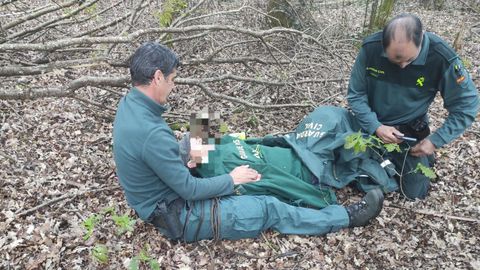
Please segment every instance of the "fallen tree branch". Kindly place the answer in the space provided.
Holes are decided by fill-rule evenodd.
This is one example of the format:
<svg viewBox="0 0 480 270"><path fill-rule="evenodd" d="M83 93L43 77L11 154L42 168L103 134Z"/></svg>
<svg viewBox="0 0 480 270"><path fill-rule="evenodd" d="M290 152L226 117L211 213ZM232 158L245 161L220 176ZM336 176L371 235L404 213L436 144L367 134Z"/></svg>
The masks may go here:
<svg viewBox="0 0 480 270"><path fill-rule="evenodd" d="M119 35L122 36L128 33L132 27L133 27L135 22L138 18L137 13L138 13L146 7L150 2L151 1L146 1L148 2L144 4L144 0L140 0L131 12L127 13L130 18L126 25L124 29ZM107 55L115 48L117 44L113 44L107 49L105 54Z"/></svg>
<svg viewBox="0 0 480 270"><path fill-rule="evenodd" d="M213 92L206 86L202 83L195 83L191 82L193 83L185 83L188 84L194 85L200 88L205 93L209 96L215 98L227 100L232 102L241 104L251 108L262 109L277 109L281 108L298 107L314 107L314 104L275 104L273 105L257 104L246 101L242 99L229 96Z"/></svg>
<svg viewBox="0 0 480 270"><path fill-rule="evenodd" d="M3 30L7 30L18 25L30 20L34 19L46 14L57 11L58 10L64 8L69 7L79 2L77 1L79 0L74 0L69 2L58 4L47 9L41 9L36 12L29 14L26 15L14 21L7 24L2 27Z"/></svg>
<svg viewBox="0 0 480 270"><path fill-rule="evenodd" d="M49 28L57 27L62 26L74 24L74 23L79 24L84 23L101 15L111 10L122 3L122 1L118 1L110 6L96 13L90 15L90 16L80 19L76 20L72 20L60 22L50 25L49 24Z"/></svg>
<svg viewBox="0 0 480 270"><path fill-rule="evenodd" d="M412 209L400 206L396 206L390 205L392 206L385 206L383 207L390 208L394 208L412 211L413 212L417 214L426 215L444 218L445 219L450 219L464 221L478 223L480 223L480 220L478 219L468 217L464 217L451 215L438 213L428 210L420 210Z"/></svg>
<svg viewBox="0 0 480 270"><path fill-rule="evenodd" d="M39 88L23 88L11 90L0 88L0 99L7 100L24 100L51 97L74 97L75 91L83 87L91 86L127 87L130 80L130 76L108 77L96 77L86 76L72 81L64 88ZM230 74L221 76L201 79L187 78L180 78L176 79L176 83L182 85L192 85L200 87L206 94L212 97L227 100L245 105L249 107L261 109L264 108L271 109L291 107L309 107L315 104L282 104L268 105L251 103L241 99L213 92L205 84L229 79L273 86L286 86L291 85L285 82L275 81L261 80L248 77L243 77ZM345 80L343 77L336 79L317 79L294 81L294 84L336 82Z"/></svg>
<svg viewBox="0 0 480 270"><path fill-rule="evenodd" d="M172 33L184 33L196 31L226 31L235 32L258 38L268 35L283 33L300 35L313 41L320 44L315 38L295 29L283 28L275 28L264 30L255 31L250 29L224 25L197 25L180 28L152 28L135 31L126 36L89 37L73 38L62 39L43 43L8 43L0 44L0 51L53 51L62 48L74 45L83 45L81 46L98 44L121 43L130 43L142 36L149 34Z"/></svg>
<svg viewBox="0 0 480 270"><path fill-rule="evenodd" d="M476 13L480 14L480 9L475 8L470 5L464 1L462 0L458 0L471 10L475 12Z"/></svg>
<svg viewBox="0 0 480 270"><path fill-rule="evenodd" d="M67 68L72 68L80 66L78 65L95 64L101 64L106 62L108 58L104 58L98 57L100 58L81 59L53 62L48 64L33 66L6 66L0 67L0 76L8 77L9 76L18 76L33 75L45 73L50 72L56 69Z"/></svg>
<svg viewBox="0 0 480 270"><path fill-rule="evenodd" d="M15 212L17 218L25 216L30 214L42 208L58 202L67 199L73 199L78 196L81 196L88 193L94 193L102 191L110 190L114 190L120 188L120 186L116 186L112 187L107 187L95 189L92 189L78 190L72 193L68 193L56 198L50 200L41 204L26 210L22 211L20 209Z"/></svg>
<svg viewBox="0 0 480 270"><path fill-rule="evenodd" d="M286 82L268 80L257 79L249 77L244 77L231 74L226 74L216 77L212 77L200 79L188 78L180 78L175 81L181 84L191 84L204 83L208 83L226 80L231 80L248 82L273 86L286 86L292 84ZM294 84L319 83L334 82L339 82L347 80L346 78L336 78L332 79L310 79L304 80L294 81Z"/></svg>
<svg viewBox="0 0 480 270"><path fill-rule="evenodd" d="M54 89L47 88L43 88L39 89L35 88L18 89L14 90L7 90L0 87L0 99L11 100L24 100L41 98L48 97L73 97L77 89L88 86L100 86L123 87L128 87L127 83L131 80L129 76L115 77L96 77L86 76L72 81L64 88L52 88Z"/></svg>
<svg viewBox="0 0 480 270"><path fill-rule="evenodd" d="M97 32L105 29L109 27L117 24L123 21L129 17L131 13L128 13L123 16L115 19L109 22L103 24L97 27L80 33L74 36L76 38L77 38L93 34Z"/></svg>
<svg viewBox="0 0 480 270"><path fill-rule="evenodd" d="M64 15L59 17L55 17L55 18L49 21L43 23L35 27L26 29L26 30L12 34L5 39L10 40L20 37L24 36L27 34L38 32L38 31L47 26L64 19L69 18L75 15L81 11L91 6L100 0L93 0L89 2L81 5L81 6L74 10ZM74 1L77 2L79 1Z"/></svg>

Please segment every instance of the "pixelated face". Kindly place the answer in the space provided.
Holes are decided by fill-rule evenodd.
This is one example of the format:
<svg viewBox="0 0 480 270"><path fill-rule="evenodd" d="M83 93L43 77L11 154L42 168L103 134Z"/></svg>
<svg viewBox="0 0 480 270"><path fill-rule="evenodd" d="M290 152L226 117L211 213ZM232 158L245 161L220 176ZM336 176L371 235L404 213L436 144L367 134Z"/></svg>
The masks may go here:
<svg viewBox="0 0 480 270"><path fill-rule="evenodd" d="M197 137L193 137L191 138L190 139L190 145L191 149L190 152L190 156L191 162L195 163L196 164L203 164L208 163L208 157L209 151L214 151L215 149L215 145L213 144L203 144L203 142L202 138Z"/></svg>
<svg viewBox="0 0 480 270"><path fill-rule="evenodd" d="M211 112L204 109L203 111L196 113L192 113L190 120L190 145L191 149L190 154L190 158L191 160L188 165L191 168L196 167L196 164L208 163L208 153L215 150L215 144L220 143L220 133L214 131L215 121L220 121L220 116L219 112Z"/></svg>

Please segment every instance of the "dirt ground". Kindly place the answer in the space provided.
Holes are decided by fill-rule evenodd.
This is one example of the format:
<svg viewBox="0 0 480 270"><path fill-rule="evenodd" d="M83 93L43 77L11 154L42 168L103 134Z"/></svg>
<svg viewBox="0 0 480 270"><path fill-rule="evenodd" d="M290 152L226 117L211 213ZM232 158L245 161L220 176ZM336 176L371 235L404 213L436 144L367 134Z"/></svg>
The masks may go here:
<svg viewBox="0 0 480 270"><path fill-rule="evenodd" d="M206 240L191 244L172 242L163 237L151 226L140 221L128 206L115 175L115 165L112 158L112 114L92 107L78 99L53 97L31 100L0 100L0 269L128 269L133 260L138 260L140 269L155 269L155 262L163 269L474 269L480 269L480 188L479 183L480 151L480 124L477 120L465 134L437 152L436 172L439 178L433 182L428 198L422 201L406 201L397 193L387 194L382 213L368 227L347 229L321 237L289 236L267 231L257 239L215 242ZM186 121L191 110L198 110L207 104L222 111L232 132L246 131L251 137L291 130L313 107L291 107L267 110L251 108L237 103L210 97L196 87L179 84L171 97L170 123ZM434 32L453 44L456 34L463 28L463 47L458 51L478 88L480 85L480 14L457 1L451 1L440 11L422 8L416 1L400 1L394 12L411 12L419 15L428 31ZM322 23L341 20L351 39L358 42L364 15L363 4L355 3L347 6L335 5L315 13L315 19ZM226 95L262 102L297 103L297 97L308 94L293 91L276 95L274 91L268 95L254 94L259 88L235 88L234 83L214 89ZM323 97L313 96L314 105L329 104L346 107L345 97L347 80L331 84L331 93L322 92ZM116 106L119 96L87 88L80 94L105 105ZM338 50L344 62L338 69L347 78L354 60L355 46L351 45L347 50ZM430 111L433 128L438 128L447 114L438 96ZM210 76L216 72L222 72L223 65L216 70L182 68L178 77L197 76ZM350 187L337 192L340 202L344 204L358 200L363 195ZM135 222L131 231L120 233L112 217L127 215ZM46 85L62 83L65 73L54 73L43 74L37 83ZM99 217L89 238L85 239L86 230L83 222L94 215ZM0 83L1 88L18 83L18 78L9 78ZM193 51L179 47L183 57L196 55ZM101 244L107 249L105 263L100 261ZM115 74L128 75L127 68L117 68ZM89 71L93 76L101 72ZM301 73L294 76L302 79Z"/></svg>

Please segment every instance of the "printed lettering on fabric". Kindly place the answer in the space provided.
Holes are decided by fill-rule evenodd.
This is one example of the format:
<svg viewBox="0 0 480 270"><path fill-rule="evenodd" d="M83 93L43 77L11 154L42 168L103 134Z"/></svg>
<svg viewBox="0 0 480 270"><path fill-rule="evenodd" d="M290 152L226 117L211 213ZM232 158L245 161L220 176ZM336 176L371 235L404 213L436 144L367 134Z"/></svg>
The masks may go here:
<svg viewBox="0 0 480 270"><path fill-rule="evenodd" d="M234 145L235 143L236 148L238 151L240 158L245 160L246 158L247 160L247 156L245 151L240 141L241 140L236 139L234 140L233 141Z"/></svg>
<svg viewBox="0 0 480 270"><path fill-rule="evenodd" d="M322 138L325 134L325 132L321 130L324 124L311 122L305 124L305 130L299 133L297 133L296 138L296 139L303 138L311 137L312 138Z"/></svg>
<svg viewBox="0 0 480 270"><path fill-rule="evenodd" d="M385 75L384 71L374 67L367 67L366 69L369 74L374 77L379 78L377 77Z"/></svg>
<svg viewBox="0 0 480 270"><path fill-rule="evenodd" d="M253 156L254 156L258 159L261 159L260 145L256 145L256 147L254 148L252 148L252 152Z"/></svg>

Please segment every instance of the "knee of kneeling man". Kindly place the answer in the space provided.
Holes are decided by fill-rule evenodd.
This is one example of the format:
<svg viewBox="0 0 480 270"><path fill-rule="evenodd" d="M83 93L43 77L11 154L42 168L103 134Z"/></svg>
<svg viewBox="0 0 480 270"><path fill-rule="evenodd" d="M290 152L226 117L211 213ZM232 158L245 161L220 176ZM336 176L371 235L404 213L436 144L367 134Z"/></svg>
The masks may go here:
<svg viewBox="0 0 480 270"><path fill-rule="evenodd" d="M430 187L430 183L428 182L426 182L421 185L419 185L414 188L411 187L409 188L404 189L404 195L408 198L413 200L416 199L422 199L422 200L426 198L428 194Z"/></svg>

